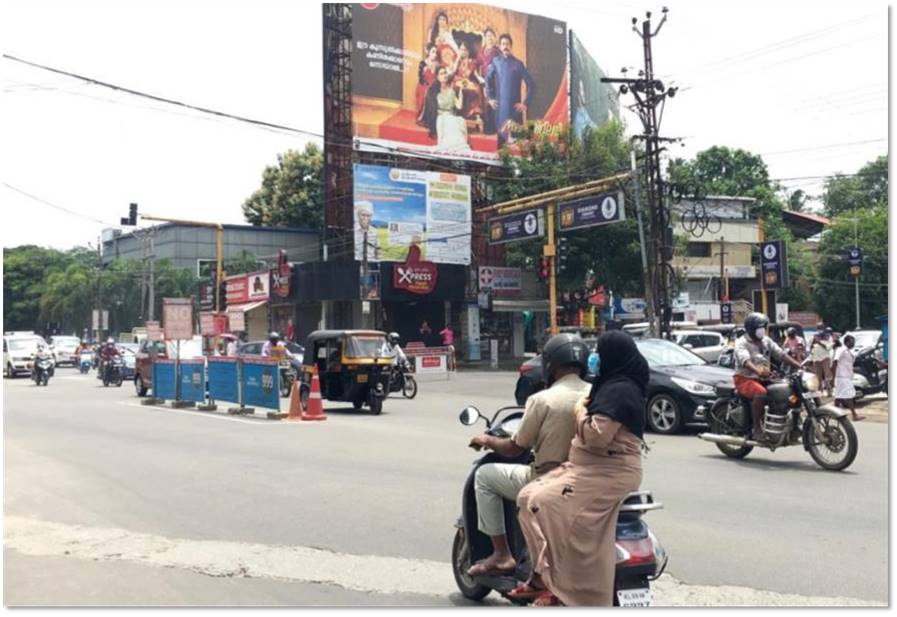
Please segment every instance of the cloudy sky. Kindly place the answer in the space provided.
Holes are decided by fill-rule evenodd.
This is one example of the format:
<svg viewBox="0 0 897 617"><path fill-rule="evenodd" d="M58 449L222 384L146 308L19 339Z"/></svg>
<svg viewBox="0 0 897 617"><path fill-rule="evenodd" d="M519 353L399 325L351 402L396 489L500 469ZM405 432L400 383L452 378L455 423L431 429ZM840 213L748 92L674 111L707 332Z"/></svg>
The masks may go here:
<svg viewBox="0 0 897 617"><path fill-rule="evenodd" d="M712 2L670 0L668 20L654 42L656 73L682 90L666 107L661 133L687 139L673 154L686 157L715 144L738 147L763 155L772 177L813 194L820 192L823 175L852 172L888 149L889 12L885 1L819 2L792 1ZM123 94L2 59L2 159L0 165L3 246L32 243L63 248L95 241L101 230L126 215L128 202L138 202L142 213L236 223L243 222L240 204L259 185L262 169L286 149L303 147L307 137L250 126ZM3 53L186 103L322 133L320 4L294 1L131 0L123 1L6 0L1 39ZM630 29L631 19L663 5L604 0L597 2L495 2L500 6L565 20L609 74L642 64L641 39ZM629 130L637 130L635 118L629 118Z"/></svg>

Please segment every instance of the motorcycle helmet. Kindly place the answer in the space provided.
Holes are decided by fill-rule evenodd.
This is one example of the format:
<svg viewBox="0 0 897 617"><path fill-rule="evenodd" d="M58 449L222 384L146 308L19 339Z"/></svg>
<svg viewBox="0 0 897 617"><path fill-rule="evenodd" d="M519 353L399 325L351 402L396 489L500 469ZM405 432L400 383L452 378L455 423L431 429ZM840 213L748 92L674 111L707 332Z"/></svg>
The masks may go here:
<svg viewBox="0 0 897 617"><path fill-rule="evenodd" d="M787 331L787 335L788 337L792 337L797 336L797 329L793 327L789 327Z"/></svg>
<svg viewBox="0 0 897 617"><path fill-rule="evenodd" d="M400 338L399 334L395 332L391 332L387 335L387 339L390 344L394 346L399 344Z"/></svg>
<svg viewBox="0 0 897 617"><path fill-rule="evenodd" d="M758 312L753 312L747 316L744 322L744 328L749 337L754 340L761 340L756 335L756 331L761 328L765 329L769 325L769 320L767 316Z"/></svg>
<svg viewBox="0 0 897 617"><path fill-rule="evenodd" d="M280 335L275 331L271 331L268 336L268 340L272 343L277 343L280 339Z"/></svg>
<svg viewBox="0 0 897 617"><path fill-rule="evenodd" d="M580 378L584 377L588 369L588 363L589 351L586 345L578 335L564 333L554 336L547 342L543 350L542 357L546 384L549 388L555 382L555 373L559 368L567 366L575 366L578 370Z"/></svg>
<svg viewBox="0 0 897 617"><path fill-rule="evenodd" d="M112 337L108 337L106 343L110 345L114 345L115 342L113 338Z"/></svg>

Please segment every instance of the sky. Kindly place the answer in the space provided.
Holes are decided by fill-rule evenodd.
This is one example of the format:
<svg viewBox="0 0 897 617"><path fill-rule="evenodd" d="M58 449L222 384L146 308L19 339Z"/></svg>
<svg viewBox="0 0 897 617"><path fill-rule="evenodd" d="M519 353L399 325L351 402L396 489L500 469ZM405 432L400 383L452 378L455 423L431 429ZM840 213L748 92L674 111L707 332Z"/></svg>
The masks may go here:
<svg viewBox="0 0 897 617"><path fill-rule="evenodd" d="M772 177L812 195L821 194L824 175L853 172L888 149L889 10L881 1L824 2L787 1L715 2L671 0L665 4L605 0L598 2L498 2L494 5L565 20L608 74L617 76L621 67L642 67L642 40L631 30L631 19L651 10L657 23L662 5L669 8L668 18L653 42L655 72L668 84L681 87L668 103L660 126L663 136L686 138L670 154L687 158L715 144L761 153ZM146 100L3 59L2 70L0 173L0 239L5 247L28 243L63 248L95 243L102 229L115 225L135 201L142 214L244 224L241 203L260 185L262 170L286 150L302 148L309 137L244 124ZM137 0L121 1L6 0L0 29L3 53L171 99L322 134L321 7L319 3L271 0ZM637 119L625 112L630 134L639 130Z"/></svg>

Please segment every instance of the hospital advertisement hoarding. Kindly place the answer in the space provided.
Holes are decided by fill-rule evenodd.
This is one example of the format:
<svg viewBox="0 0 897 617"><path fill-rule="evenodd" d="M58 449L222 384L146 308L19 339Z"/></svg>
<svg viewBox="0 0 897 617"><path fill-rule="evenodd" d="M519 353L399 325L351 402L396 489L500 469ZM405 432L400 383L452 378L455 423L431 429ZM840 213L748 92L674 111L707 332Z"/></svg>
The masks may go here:
<svg viewBox="0 0 897 617"><path fill-rule="evenodd" d="M564 22L487 5L443 3L423 4L352 3L352 130L358 149L499 164L499 151L504 147L519 155L529 136L527 131L551 139L563 139L569 123L569 98L567 56L567 28Z"/></svg>
<svg viewBox="0 0 897 617"><path fill-rule="evenodd" d="M418 245L423 260L436 263L469 265L471 256L471 197L469 176L449 173L416 171L380 166L356 164L354 168L354 237L355 259L363 262L365 255L368 262L402 262L406 260L410 245Z"/></svg>
<svg viewBox="0 0 897 617"><path fill-rule="evenodd" d="M600 82L606 75L575 34L571 30L570 34L571 108L571 120L574 134L581 138L586 128L597 128L613 118L619 118L619 98L614 86Z"/></svg>

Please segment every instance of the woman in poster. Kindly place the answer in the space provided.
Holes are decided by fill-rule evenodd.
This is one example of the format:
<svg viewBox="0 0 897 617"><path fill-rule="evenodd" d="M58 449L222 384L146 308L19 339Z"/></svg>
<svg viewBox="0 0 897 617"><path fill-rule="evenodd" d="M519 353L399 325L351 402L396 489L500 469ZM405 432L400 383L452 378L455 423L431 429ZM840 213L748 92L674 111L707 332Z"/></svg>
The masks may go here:
<svg viewBox="0 0 897 617"><path fill-rule="evenodd" d="M481 132L484 128L482 119L483 109L483 86L485 82L481 75L478 61L470 56L470 48L466 42L461 42L459 48L459 55L455 66L453 83L460 91L463 101L461 116L476 123Z"/></svg>
<svg viewBox="0 0 897 617"><path fill-rule="evenodd" d="M487 27L483 33L483 43L477 53L476 59L481 77L485 75L488 68L494 59L500 52L497 44L495 31L491 27ZM484 109L484 133L492 134L496 132L495 121L495 111L490 107L487 104Z"/></svg>
<svg viewBox="0 0 897 617"><path fill-rule="evenodd" d="M458 114L463 106L463 95L453 87L448 70L444 67L440 67L437 71L437 82L432 85L428 92L423 117L424 124L428 129L430 137L436 139L439 150L451 150L468 149L466 120Z"/></svg>
<svg viewBox="0 0 897 617"><path fill-rule="evenodd" d="M418 124L423 124L423 115L426 98L428 90L436 81L436 72L440 65L438 58L438 50L435 44L427 43L425 50L426 54L425 59L420 62L418 75L419 81L416 90L415 96L416 100L417 120Z"/></svg>
<svg viewBox="0 0 897 617"><path fill-rule="evenodd" d="M430 35L430 43L436 45L438 52L438 57L443 66L452 66L455 62L459 55L458 46L454 38L449 22L447 14L442 11L436 14Z"/></svg>

